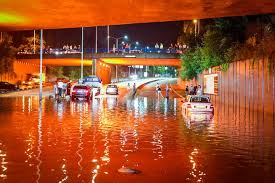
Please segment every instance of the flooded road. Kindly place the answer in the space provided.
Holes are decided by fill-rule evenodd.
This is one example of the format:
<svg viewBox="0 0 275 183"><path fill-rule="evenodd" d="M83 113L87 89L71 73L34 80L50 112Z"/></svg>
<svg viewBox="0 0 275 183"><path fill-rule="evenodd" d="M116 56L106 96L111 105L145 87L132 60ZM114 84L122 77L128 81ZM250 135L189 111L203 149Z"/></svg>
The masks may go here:
<svg viewBox="0 0 275 183"><path fill-rule="evenodd" d="M224 182L272 182L275 178L275 128L272 116L265 116L265 121L257 120L249 121L241 115L237 116L222 111L230 111L230 109L219 110L220 106L216 106L214 119L203 116L184 118L181 112L181 99L172 97L168 100L161 98L157 99L153 90L146 89L145 95L141 94L134 99L110 97L94 100L90 102L80 101L72 102L68 100L59 102L45 97L40 105L37 97L0 98L0 182L96 182L133 182ZM117 171L123 167L139 170L140 174L122 174ZM241 109L238 114L242 114Z"/></svg>

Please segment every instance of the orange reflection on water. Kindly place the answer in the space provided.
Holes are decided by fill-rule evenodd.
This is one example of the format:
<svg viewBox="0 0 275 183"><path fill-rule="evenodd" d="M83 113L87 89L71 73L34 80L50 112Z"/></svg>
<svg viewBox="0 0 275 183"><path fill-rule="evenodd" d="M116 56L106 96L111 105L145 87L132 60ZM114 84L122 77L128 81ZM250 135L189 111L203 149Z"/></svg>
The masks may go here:
<svg viewBox="0 0 275 183"><path fill-rule="evenodd" d="M246 164L251 166L248 171L244 171L244 175L249 175L251 170L262 171L257 168L263 164L269 168L273 167L274 133L272 128L266 129L255 120L248 129L249 125L239 120L233 123L229 112L224 115L219 111L215 112L216 118L214 122L197 115L188 122L183 119L179 101L173 99L169 100L138 97L132 100L121 101L113 98L105 98L93 100L89 102L83 101L70 102L66 100L57 105L56 100L44 99L40 104L34 96L29 103L29 97L20 99L6 99L1 101L0 106L6 105L0 109L1 126L0 131L1 167L0 174L5 177L11 182L18 182L23 179L29 182L119 182L187 182L214 182L208 180L216 180L222 183L224 173L229 177L235 172L230 169L233 165L237 170ZM128 167L140 170L142 174L134 175L120 175L117 170L122 167ZM261 144L255 139L263 140ZM23 110L24 105L33 107L27 107ZM16 166L9 162L16 162ZM268 122L265 126L271 127ZM56 106L60 105L61 110ZM263 130L269 133L264 134Z"/></svg>
<svg viewBox="0 0 275 183"><path fill-rule="evenodd" d="M8 165L7 158L7 154L5 149L3 148L5 148L2 142L0 142L0 151L1 165L0 180L2 179L3 180L7 179L7 169L8 171L7 163Z"/></svg>
<svg viewBox="0 0 275 183"><path fill-rule="evenodd" d="M186 180L190 181L191 180L197 182L203 182L203 177L207 175L203 172L204 171L199 170L199 168L196 162L196 159L199 153L198 149L196 148L195 147L189 156L190 162L192 166L191 172L190 173L191 177L187 178Z"/></svg>

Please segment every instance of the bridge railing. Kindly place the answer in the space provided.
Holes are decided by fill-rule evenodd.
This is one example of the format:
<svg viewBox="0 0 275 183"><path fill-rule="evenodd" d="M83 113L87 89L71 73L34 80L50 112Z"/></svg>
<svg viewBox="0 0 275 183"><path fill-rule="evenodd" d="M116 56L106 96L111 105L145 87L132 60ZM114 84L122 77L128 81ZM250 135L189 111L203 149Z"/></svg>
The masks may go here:
<svg viewBox="0 0 275 183"><path fill-rule="evenodd" d="M150 52L152 53L84 53L84 59L91 59L110 58L143 58L162 59L175 59L180 58L180 54L174 53L168 53L170 54L164 53L154 53ZM76 53L64 54L58 53L60 54L44 54L43 57L44 59L71 58L80 58L81 56L81 54L80 53ZM39 59L39 54L19 54L18 56L17 54L17 59Z"/></svg>
<svg viewBox="0 0 275 183"><path fill-rule="evenodd" d="M97 51L93 48L85 48L84 51L85 55L87 53L102 53L100 54L106 53L110 54L115 53L121 54L126 53L132 53L136 54L141 53L145 53L172 54L181 54L185 50L173 48L162 48L164 49L146 47L146 48L126 49L122 49L116 50L118 49L112 49L108 51L106 48L98 48ZM68 54L74 54L81 53L81 50L79 49L69 49L53 48L55 49L49 48L51 49L45 49L43 50L43 54L63 55ZM29 55L36 54L32 51L22 51L18 52L18 55Z"/></svg>

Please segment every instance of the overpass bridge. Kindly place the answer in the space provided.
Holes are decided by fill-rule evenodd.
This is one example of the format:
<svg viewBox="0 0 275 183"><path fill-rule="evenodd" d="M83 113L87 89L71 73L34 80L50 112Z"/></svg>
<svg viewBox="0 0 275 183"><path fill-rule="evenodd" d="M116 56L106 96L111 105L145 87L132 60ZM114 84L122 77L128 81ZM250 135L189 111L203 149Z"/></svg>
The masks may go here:
<svg viewBox="0 0 275 183"><path fill-rule="evenodd" d="M84 58L83 62L84 66L90 66L94 63L93 60L96 60L103 63L113 65L120 65L124 66L133 65L156 66L169 66L180 67L180 55L176 53L84 53ZM81 53L70 53L66 54L60 53L56 53L52 54L43 54L43 65L60 66L80 66L81 62ZM17 60L23 62L35 64L39 64L39 60L40 54L17 54Z"/></svg>

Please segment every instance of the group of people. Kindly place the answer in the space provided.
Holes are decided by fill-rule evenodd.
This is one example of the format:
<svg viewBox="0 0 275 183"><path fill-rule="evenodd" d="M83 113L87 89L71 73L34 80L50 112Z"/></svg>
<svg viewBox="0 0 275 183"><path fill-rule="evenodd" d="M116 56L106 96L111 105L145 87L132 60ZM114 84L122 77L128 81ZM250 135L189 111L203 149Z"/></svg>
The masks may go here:
<svg viewBox="0 0 275 183"><path fill-rule="evenodd" d="M164 49L164 47L163 43L158 44L157 42L155 45L155 49L162 49L160 50Z"/></svg>
<svg viewBox="0 0 275 183"><path fill-rule="evenodd" d="M187 47L187 45L178 43L174 44L172 42L168 48L167 48L166 52L169 53L182 53ZM163 49L165 52L164 44L162 43L156 43L155 46L155 50L158 50L162 52Z"/></svg>
<svg viewBox="0 0 275 183"><path fill-rule="evenodd" d="M203 93L201 85L197 85L199 86L195 85L194 87L192 83L190 86L186 85L185 92L186 97L188 95L202 95Z"/></svg>
<svg viewBox="0 0 275 183"><path fill-rule="evenodd" d="M72 46L74 45L67 45L69 44L65 45L61 48L63 48L63 50L67 51L74 50L78 50L79 52L80 48L80 45L76 46L77 45Z"/></svg>
<svg viewBox="0 0 275 183"><path fill-rule="evenodd" d="M187 47L187 45L178 43L174 44L171 43L170 46L169 46L167 51L169 52L167 53L182 53Z"/></svg>
<svg viewBox="0 0 275 183"><path fill-rule="evenodd" d="M56 82L55 82L54 86L54 90L55 98L60 97L65 97L67 92L67 83L64 82L60 80Z"/></svg>
<svg viewBox="0 0 275 183"><path fill-rule="evenodd" d="M171 89L168 84L166 84L165 89L165 97L168 98L169 98L169 93ZM156 91L158 95L160 94L161 90L160 84L158 82L156 86Z"/></svg>

